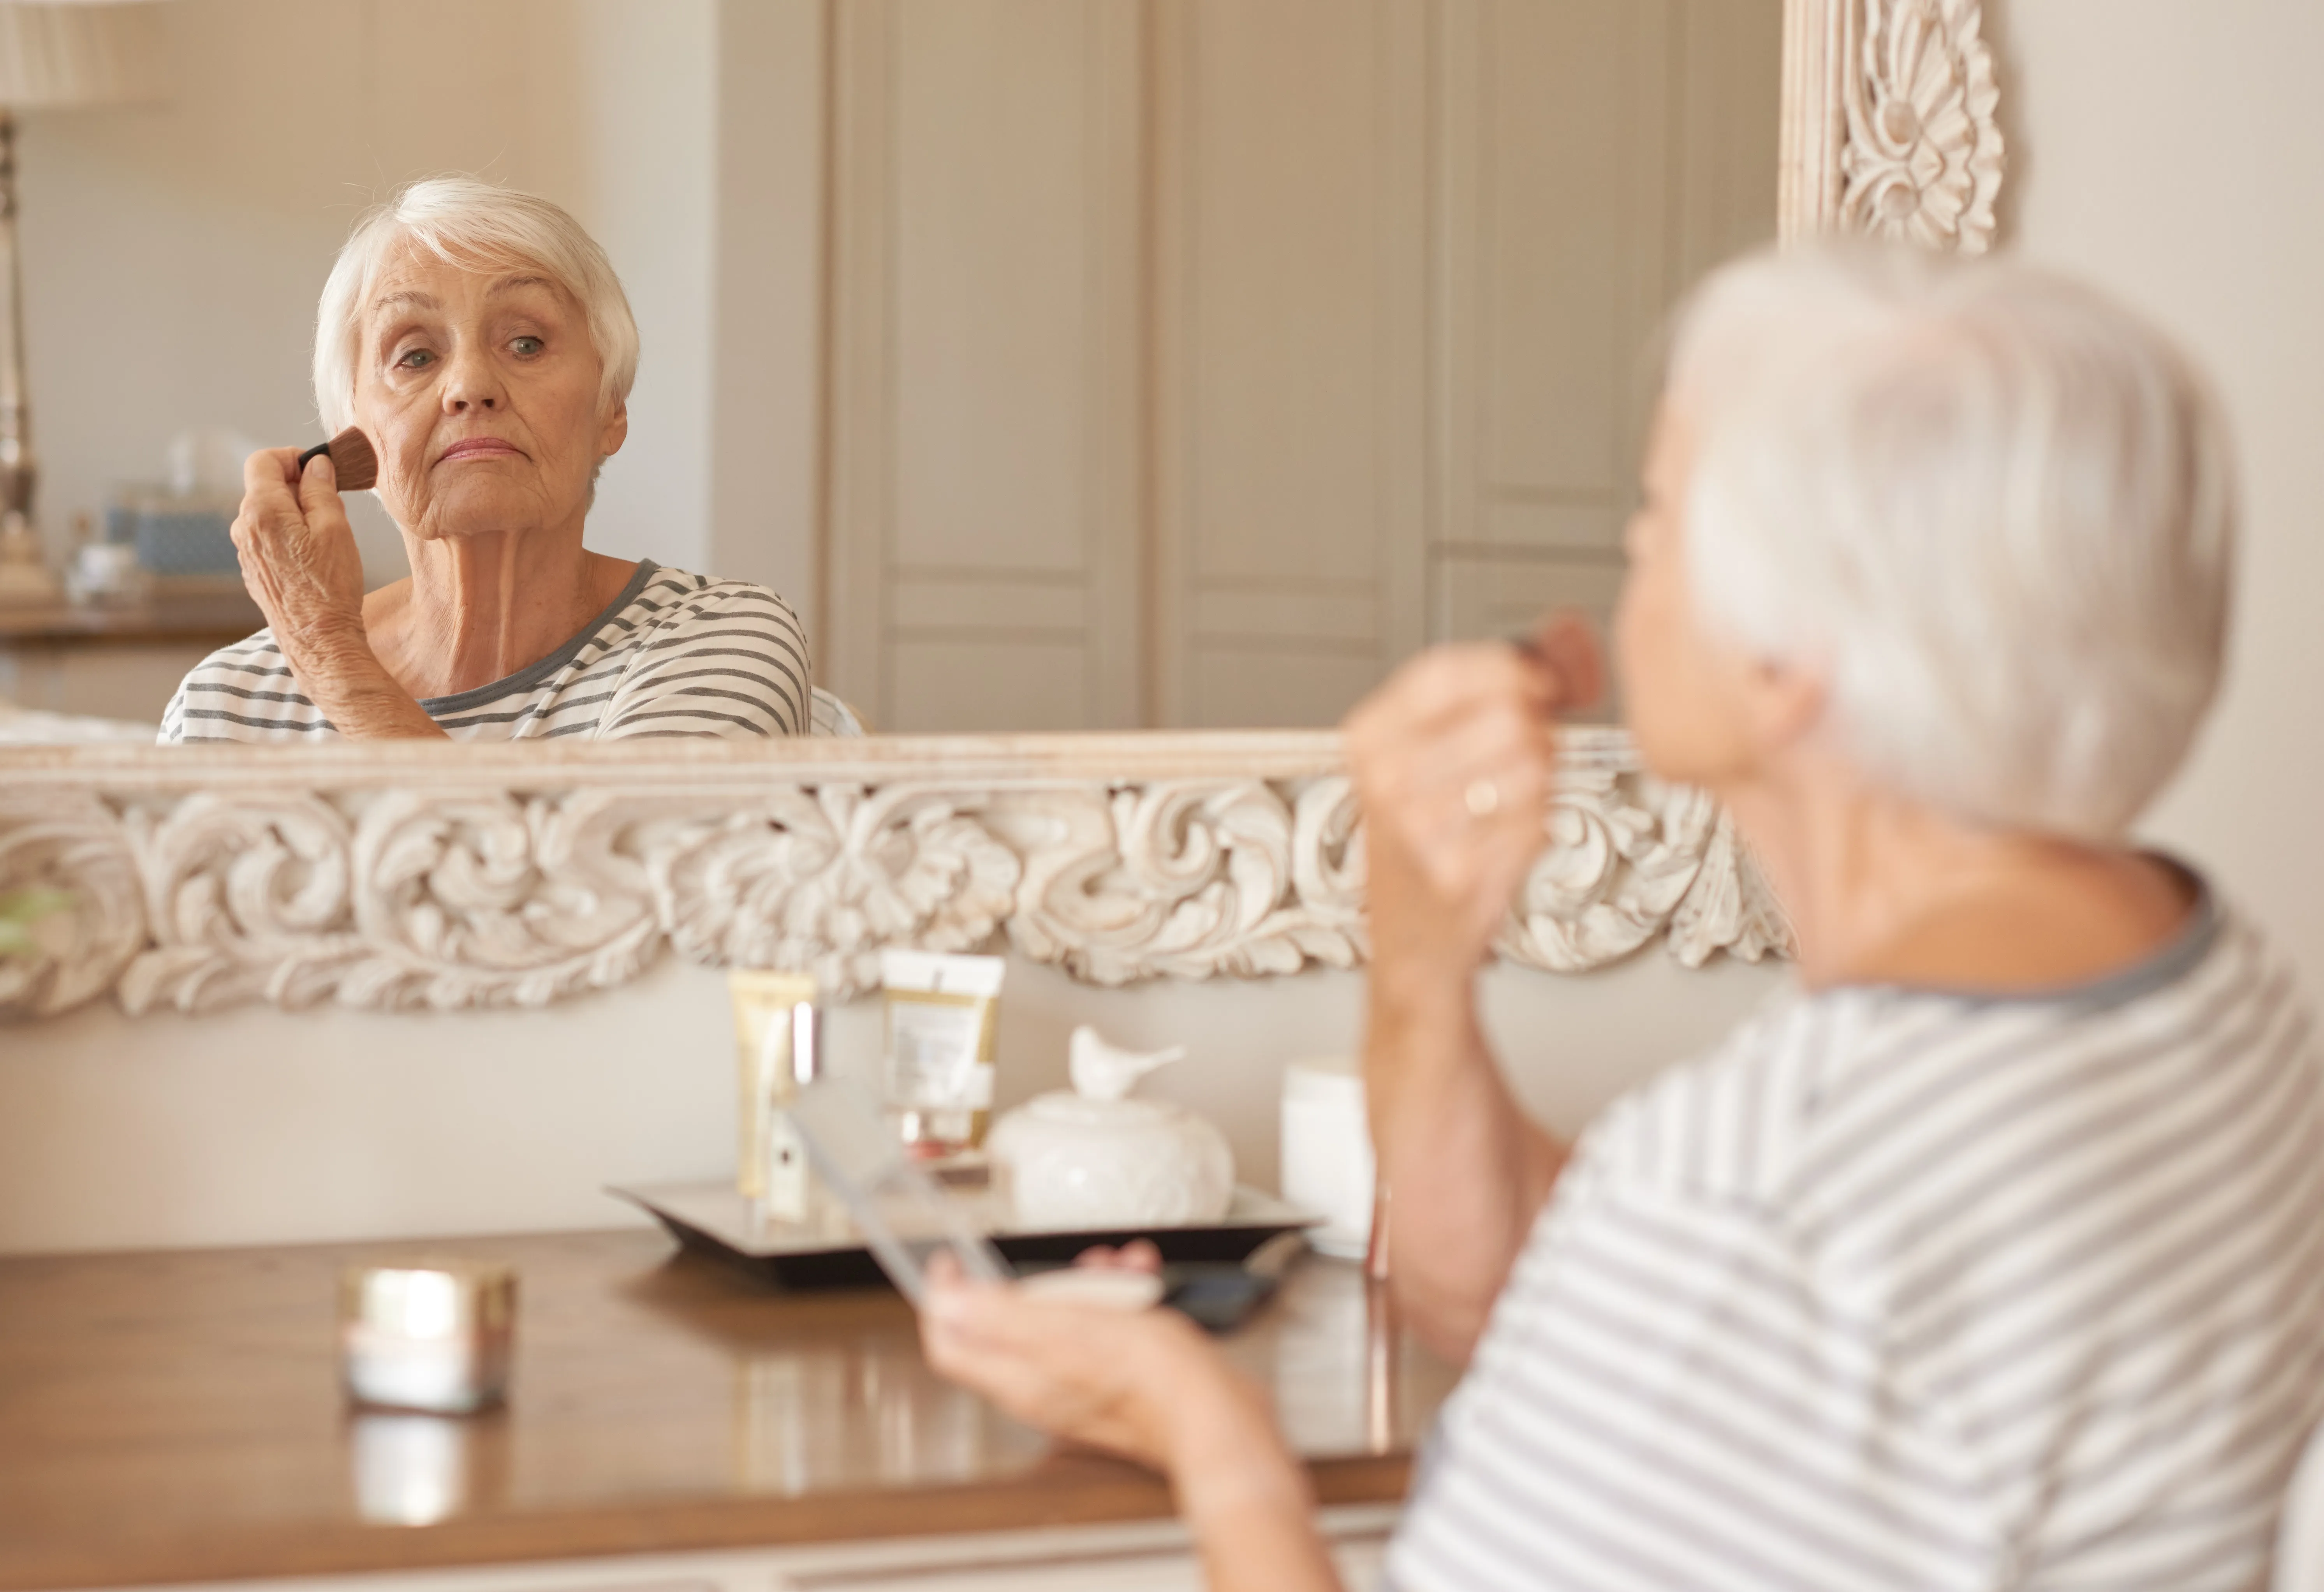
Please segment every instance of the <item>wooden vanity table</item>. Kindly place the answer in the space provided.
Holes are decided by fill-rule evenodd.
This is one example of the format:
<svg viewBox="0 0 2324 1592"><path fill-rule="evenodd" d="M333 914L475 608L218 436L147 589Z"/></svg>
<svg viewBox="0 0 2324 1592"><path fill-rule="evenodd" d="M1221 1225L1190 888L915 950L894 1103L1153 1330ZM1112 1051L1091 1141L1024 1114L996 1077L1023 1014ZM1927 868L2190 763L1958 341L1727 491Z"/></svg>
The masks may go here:
<svg viewBox="0 0 2324 1592"><path fill-rule="evenodd" d="M782 1295L646 1230L441 1241L0 1259L0 1591L292 1578L290 1583L533 1592L572 1588L991 1587L1190 1587L1200 1583L1161 1483L1128 1463L1055 1446L934 1376L921 1360L909 1310L888 1292ZM1241 1367L1269 1386L1352 1570L1374 1560L1406 1482L1410 1449L1454 1379L1451 1369L1401 1337L1370 1307L1357 1267L1309 1256L1295 1266L1279 1298L1226 1345ZM517 1357L508 1408L466 1422L349 1413L337 1383L336 1280L345 1263L421 1256L499 1258L520 1269Z"/></svg>
<svg viewBox="0 0 2324 1592"><path fill-rule="evenodd" d="M183 676L213 649L245 639L266 623L255 603L235 585L222 584L169 591L141 603L116 606L72 605L0 607L0 695L28 709L156 723Z"/></svg>

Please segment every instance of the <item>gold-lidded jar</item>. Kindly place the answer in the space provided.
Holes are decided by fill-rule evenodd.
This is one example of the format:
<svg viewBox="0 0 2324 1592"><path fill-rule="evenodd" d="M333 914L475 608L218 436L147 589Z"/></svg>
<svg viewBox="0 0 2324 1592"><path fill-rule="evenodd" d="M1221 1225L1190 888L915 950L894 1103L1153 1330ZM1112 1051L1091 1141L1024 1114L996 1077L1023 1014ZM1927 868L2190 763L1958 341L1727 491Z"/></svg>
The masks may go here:
<svg viewBox="0 0 2324 1592"><path fill-rule="evenodd" d="M350 1399L362 1406L465 1415L496 1405L506 1396L516 1306L516 1273L505 1264L466 1261L433 1261L399 1265L351 1265L341 1274L340 1316L344 1384Z"/></svg>

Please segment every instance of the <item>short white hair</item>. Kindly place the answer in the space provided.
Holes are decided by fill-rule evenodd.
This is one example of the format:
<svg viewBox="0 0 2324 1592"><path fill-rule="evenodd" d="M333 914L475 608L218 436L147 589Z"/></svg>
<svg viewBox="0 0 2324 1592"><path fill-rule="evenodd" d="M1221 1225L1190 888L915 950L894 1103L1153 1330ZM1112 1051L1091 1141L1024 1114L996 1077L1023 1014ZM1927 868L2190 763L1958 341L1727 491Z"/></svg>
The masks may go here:
<svg viewBox="0 0 2324 1592"><path fill-rule="evenodd" d="M402 248L416 245L456 266L473 270L530 269L541 271L581 307L601 366L600 410L605 413L628 398L640 356L637 327L625 293L602 247L561 207L545 199L458 175L415 181L358 217L327 280L318 306L313 364L316 401L324 429L333 435L351 423L363 312L381 273Z"/></svg>
<svg viewBox="0 0 2324 1592"><path fill-rule="evenodd" d="M2192 361L2144 319L2082 284L2012 260L1952 261L1902 247L1826 243L1785 255L1754 255L1714 273L1692 296L1675 325L1668 387L1697 445L1684 529L1696 611L1711 630L1762 658L1812 668L1827 680L1829 724L1846 755L1884 788L1979 824L2107 842L2117 840L2181 763L2218 687L2226 641L2236 516L2230 446L2218 404Z"/></svg>

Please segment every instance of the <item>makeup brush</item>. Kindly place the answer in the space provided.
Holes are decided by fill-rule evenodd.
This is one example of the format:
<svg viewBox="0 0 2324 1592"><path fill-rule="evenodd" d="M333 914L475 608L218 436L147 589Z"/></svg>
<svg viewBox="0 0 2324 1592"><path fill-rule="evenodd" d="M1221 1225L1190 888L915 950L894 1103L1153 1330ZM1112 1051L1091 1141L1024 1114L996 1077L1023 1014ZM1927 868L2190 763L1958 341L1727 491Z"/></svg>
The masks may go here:
<svg viewBox="0 0 2324 1592"><path fill-rule="evenodd" d="M300 455L296 463L301 474L310 460L327 453L334 465L337 489L342 493L366 490L374 485L378 474L376 456L371 442L358 428L348 427L324 444L318 445Z"/></svg>

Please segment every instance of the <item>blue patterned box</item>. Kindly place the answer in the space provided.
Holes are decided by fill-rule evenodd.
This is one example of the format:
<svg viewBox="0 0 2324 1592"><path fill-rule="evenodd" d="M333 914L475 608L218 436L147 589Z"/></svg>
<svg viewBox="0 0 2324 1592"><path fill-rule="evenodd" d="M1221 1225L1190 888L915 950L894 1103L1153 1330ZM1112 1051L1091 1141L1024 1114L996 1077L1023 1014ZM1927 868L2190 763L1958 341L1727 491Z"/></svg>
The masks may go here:
<svg viewBox="0 0 2324 1592"><path fill-rule="evenodd" d="M236 575L240 568L229 531L238 506L207 498L183 498L163 492L131 492L123 494L106 511L106 539L111 543L134 545L141 566L157 575Z"/></svg>

